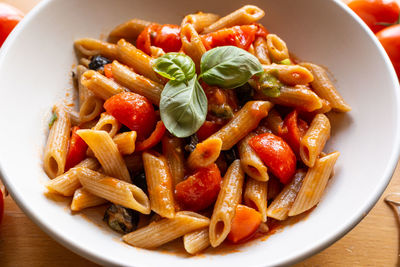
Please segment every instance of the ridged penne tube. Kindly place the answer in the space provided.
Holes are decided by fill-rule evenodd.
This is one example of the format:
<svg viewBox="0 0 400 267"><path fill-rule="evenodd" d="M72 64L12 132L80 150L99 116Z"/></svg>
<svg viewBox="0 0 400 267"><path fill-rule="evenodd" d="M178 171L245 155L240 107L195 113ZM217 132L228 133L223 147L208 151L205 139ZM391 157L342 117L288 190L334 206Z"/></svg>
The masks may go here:
<svg viewBox="0 0 400 267"><path fill-rule="evenodd" d="M275 74L276 74L277 78L282 82L289 85L302 85L307 84L313 81L313 76L309 70L299 65L292 65L278 64L272 63L274 64L267 65L263 65L263 68L265 72L271 72Z"/></svg>
<svg viewBox="0 0 400 267"><path fill-rule="evenodd" d="M184 163L185 163L183 146L182 139L172 136L168 135L164 135L162 142L162 150L165 157L168 163L172 177L173 183L173 189L176 185L183 180L185 172L185 168Z"/></svg>
<svg viewBox="0 0 400 267"><path fill-rule="evenodd" d="M162 85L151 80L134 72L129 68L127 66L123 65L116 61L112 62L112 71L114 80L118 83L127 88L133 92L144 96L150 100L154 104L158 106L160 101L161 93L163 89L163 85Z"/></svg>
<svg viewBox="0 0 400 267"><path fill-rule="evenodd" d="M266 223L267 217L267 200L268 186L267 182L258 181L253 179L254 178L248 178L245 185L244 196L244 201L247 206L255 208L261 215L262 217L262 221Z"/></svg>
<svg viewBox="0 0 400 267"><path fill-rule="evenodd" d="M209 234L209 230L208 227L203 229L192 232L184 235L183 238L184 247L187 252L191 254L195 254L205 249L210 246Z"/></svg>
<svg viewBox="0 0 400 267"><path fill-rule="evenodd" d="M113 29L109 35L112 38L119 39L123 38L128 39L136 39L139 35L145 28L151 24L151 22L139 19L133 19L128 21L127 21L117 26Z"/></svg>
<svg viewBox="0 0 400 267"><path fill-rule="evenodd" d="M315 115L319 113L326 113L331 111L332 109L331 104L326 99L321 99L322 105L322 107L321 108L314 111L313 112Z"/></svg>
<svg viewBox="0 0 400 267"><path fill-rule="evenodd" d="M113 139L114 143L116 144L119 151L122 155L127 155L132 154L135 150L135 144L137 136L137 135L136 131L128 131L130 132L126 132L115 135Z"/></svg>
<svg viewBox="0 0 400 267"><path fill-rule="evenodd" d="M92 151L93 151L95 156L98 160L103 168L106 174L124 181L131 182L129 172L121 155L116 145L108 133L104 131L92 130L84 130L78 130L77 133L87 144Z"/></svg>
<svg viewBox="0 0 400 267"><path fill-rule="evenodd" d="M210 221L208 218L196 213L187 211L183 211L176 213L175 217L170 219L166 218L152 223L135 231L123 236L123 240L127 243L136 247L145 248L149 249L158 247L173 240L186 234L208 226Z"/></svg>
<svg viewBox="0 0 400 267"><path fill-rule="evenodd" d="M165 55L165 53L163 49L159 47L154 46L150 46L150 51L151 57L156 58L160 57L164 55Z"/></svg>
<svg viewBox="0 0 400 267"><path fill-rule="evenodd" d="M71 208L72 211L79 211L86 208L98 206L104 204L108 202L106 199L99 197L91 193L83 188L78 188L74 193L70 208Z"/></svg>
<svg viewBox="0 0 400 267"><path fill-rule="evenodd" d="M318 204L324 191L335 164L340 154L339 152L333 152L318 159L313 167L308 169L308 171L304 179L298 194L288 214L290 216L294 216L302 213L310 209Z"/></svg>
<svg viewBox="0 0 400 267"><path fill-rule="evenodd" d="M208 166L215 162L219 156L221 151L222 143L221 139L217 137L210 137L200 143L198 143L193 151L189 156L187 160L187 164L189 168L194 169Z"/></svg>
<svg viewBox="0 0 400 267"><path fill-rule="evenodd" d="M71 126L76 126L80 124L80 121L78 112L74 110L69 110L68 112L70 119Z"/></svg>
<svg viewBox="0 0 400 267"><path fill-rule="evenodd" d="M136 210L144 214L149 214L151 210L150 209L150 202L146 194L138 187L134 185L115 178L110 177L83 167L79 167L75 169L79 174L79 178L80 182L85 189L91 193L99 197L106 199L113 203L129 208Z"/></svg>
<svg viewBox="0 0 400 267"><path fill-rule="evenodd" d="M125 163L128 169L129 170L134 173L141 172L139 171L143 170L143 164L142 155L140 154L134 153L134 154L126 156L124 158Z"/></svg>
<svg viewBox="0 0 400 267"><path fill-rule="evenodd" d="M89 58L81 57L79 60L79 64L87 68L89 68L89 63L90 65L91 60L87 59Z"/></svg>
<svg viewBox="0 0 400 267"><path fill-rule="evenodd" d="M79 39L74 42L74 45L77 50L82 54L86 56L90 56L101 55L112 60L112 59L116 59L118 57L118 53L116 45L98 40L97 39L87 38L82 38L84 39Z"/></svg>
<svg viewBox="0 0 400 267"><path fill-rule="evenodd" d="M152 58L139 49L138 49L133 45L127 42L123 39L118 41L117 46L120 60L125 64L131 67L138 73L156 82L162 83L162 81L157 75L152 68Z"/></svg>
<svg viewBox="0 0 400 267"><path fill-rule="evenodd" d="M329 139L330 135L331 128L329 120L324 114L317 114L312 121L307 131L303 137L300 143L300 155L302 160L307 166L312 167L314 166L316 160L322 151L325 145L327 140Z"/></svg>
<svg viewBox="0 0 400 267"><path fill-rule="evenodd" d="M269 177L267 172L267 168L260 158L250 146L248 141L257 134L251 133L239 142L238 148L240 160L244 171L247 175L258 181L268 181Z"/></svg>
<svg viewBox="0 0 400 267"><path fill-rule="evenodd" d="M79 118L80 122L85 122L90 121L94 119L99 116L103 109L103 100L99 98L91 91L86 88L81 82L81 78L84 72L88 70L85 66L79 65L76 72L78 84L79 96Z"/></svg>
<svg viewBox="0 0 400 267"><path fill-rule="evenodd" d="M184 24L181 29L181 33L182 49L185 54L192 58L193 62L194 62L196 67L196 70L199 74L200 70L200 63L202 55L206 52L206 49L198 33L192 24Z"/></svg>
<svg viewBox="0 0 400 267"><path fill-rule="evenodd" d="M244 179L244 172L242 168L239 160L235 160L230 166L227 171L224 177L218 197L214 207L213 213L211 218L209 232L210 242L213 247L216 247L222 243L225 239L230 231L231 227L231 222L235 214L236 208L240 200L242 194L242 190Z"/></svg>
<svg viewBox="0 0 400 267"><path fill-rule="evenodd" d="M268 181L268 189L267 198L268 200L275 199L279 194L282 190L282 185L278 179L272 175Z"/></svg>
<svg viewBox="0 0 400 267"><path fill-rule="evenodd" d="M88 70L82 75L81 80L82 85L86 87L98 97L104 100L106 100L114 95L125 91L125 89L112 80L108 78L96 71L92 70Z"/></svg>
<svg viewBox="0 0 400 267"><path fill-rule="evenodd" d="M47 182L46 186L50 192L55 192L62 195L67 196L72 196L76 190L81 186L79 181L78 174L74 167L63 174ZM96 159L90 158L86 158L78 164L77 163L76 167L85 167L94 170L99 169L100 165Z"/></svg>
<svg viewBox="0 0 400 267"><path fill-rule="evenodd" d="M221 150L229 150L244 137L250 132L257 127L261 119L268 115L268 111L272 108L273 104L267 101L249 101L241 108L227 124L218 131L208 138L220 138L222 142Z"/></svg>
<svg viewBox="0 0 400 267"><path fill-rule="evenodd" d="M291 182L285 186L279 194L273 201L269 206L267 212L267 216L273 218L277 220L284 220L288 217L288 213L292 206L299 191L306 173L305 169L300 169L296 171L296 172Z"/></svg>
<svg viewBox="0 0 400 267"><path fill-rule="evenodd" d="M194 27L195 31L199 33L203 31L204 28L209 26L217 21L220 17L219 15L211 13L207 13L199 12L198 13L186 15L182 21L181 26L183 28L186 24L190 24Z"/></svg>
<svg viewBox="0 0 400 267"><path fill-rule="evenodd" d="M258 92L255 96L256 99L268 100L276 104L297 108L297 109L310 112L322 108L322 102L320 98L311 90L306 86L302 85L298 85L293 87L291 86L282 86L280 90L280 95L277 97L268 97Z"/></svg>
<svg viewBox="0 0 400 267"><path fill-rule="evenodd" d="M205 34L216 31L223 28L227 27L231 27L237 25L241 25L250 24L259 20L265 15L265 12L259 8L253 5L246 5L235 11L220 19L203 30L202 34Z"/></svg>
<svg viewBox="0 0 400 267"><path fill-rule="evenodd" d="M175 212L173 190L173 183L171 174L169 168L168 163L164 156L153 153L144 152L142 155L145 172L146 176L147 184L150 200L152 210L163 217L169 218L173 218L175 216Z"/></svg>
<svg viewBox="0 0 400 267"><path fill-rule="evenodd" d="M281 61L289 58L289 52L285 42L275 34L268 34L267 37L267 46L268 52L272 61L277 63L281 62Z"/></svg>
<svg viewBox="0 0 400 267"><path fill-rule="evenodd" d="M53 114L54 121L51 127L44 152L44 156L43 165L45 171L48 176L52 179L64 173L66 159L70 137L70 130L71 126L70 119L69 115L65 109L62 105L55 105L52 110Z"/></svg>
<svg viewBox="0 0 400 267"><path fill-rule="evenodd" d="M105 112L103 113L102 113L99 120L98 121L92 129L93 130L100 130L105 131L111 136L109 137L114 137L121 127L121 125L117 119L111 115Z"/></svg>
<svg viewBox="0 0 400 267"><path fill-rule="evenodd" d="M267 126L275 135L279 135L283 124L283 120L279 112L274 109L270 110L267 117L266 118L266 122Z"/></svg>
<svg viewBox="0 0 400 267"><path fill-rule="evenodd" d="M269 54L267 45L267 41L266 38L262 37L257 37L253 44L254 48L254 52L256 57L257 57L261 64L267 65L271 64L271 61L268 54Z"/></svg>
<svg viewBox="0 0 400 267"><path fill-rule="evenodd" d="M314 77L314 81L311 84L312 89L316 92L318 96L329 101L333 110L343 112L347 112L351 110L351 107L345 102L343 98L336 89L332 82L329 78L325 70L321 67L315 64L309 63L301 63L300 65L310 70Z"/></svg>

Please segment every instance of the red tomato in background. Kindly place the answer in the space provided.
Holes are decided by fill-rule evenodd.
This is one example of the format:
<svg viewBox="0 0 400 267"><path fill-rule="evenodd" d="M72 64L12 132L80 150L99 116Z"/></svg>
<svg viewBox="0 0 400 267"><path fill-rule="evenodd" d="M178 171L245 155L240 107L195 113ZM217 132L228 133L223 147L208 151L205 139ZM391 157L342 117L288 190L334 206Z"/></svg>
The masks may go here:
<svg viewBox="0 0 400 267"><path fill-rule="evenodd" d="M16 8L12 6L5 3L0 3L0 48L8 36L14 28L24 16L22 12Z"/></svg>
<svg viewBox="0 0 400 267"><path fill-rule="evenodd" d="M104 104L104 107L106 111L117 119L118 121L126 126L130 129L137 132L138 140L140 141L148 137L153 130L155 126L156 122L156 115L152 103L145 97L135 93L129 92L123 92L109 98Z"/></svg>
<svg viewBox="0 0 400 267"><path fill-rule="evenodd" d="M395 23L399 16L400 10L399 6L396 1L392 0L355 0L348 3L349 7L365 22L374 33L376 33L387 26L376 24L379 23Z"/></svg>
<svg viewBox="0 0 400 267"><path fill-rule="evenodd" d="M250 145L272 173L274 175L279 179L281 183L285 184L289 183L292 179L296 169L296 157L294 153L288 144L281 138L271 133L266 133L255 136L249 140Z"/></svg>
<svg viewBox="0 0 400 267"><path fill-rule="evenodd" d="M180 27L176 25L167 24L163 25L155 24L151 24L143 30L137 39L136 44L137 48L150 55L151 55L150 46L154 46L162 48L164 52L168 53L169 52L178 52L181 48L182 45L180 37Z"/></svg>
<svg viewBox="0 0 400 267"><path fill-rule="evenodd" d="M398 77L400 77L400 24L396 24L398 25L393 25L382 30L376 34L376 36L386 51L393 65L395 70Z"/></svg>
<svg viewBox="0 0 400 267"><path fill-rule="evenodd" d="M175 188L175 197L181 207L186 210L197 211L203 210L215 202L218 196L220 190L221 176L220 171L216 164L213 164L208 167L198 169L194 174L190 176L185 180L177 184Z"/></svg>

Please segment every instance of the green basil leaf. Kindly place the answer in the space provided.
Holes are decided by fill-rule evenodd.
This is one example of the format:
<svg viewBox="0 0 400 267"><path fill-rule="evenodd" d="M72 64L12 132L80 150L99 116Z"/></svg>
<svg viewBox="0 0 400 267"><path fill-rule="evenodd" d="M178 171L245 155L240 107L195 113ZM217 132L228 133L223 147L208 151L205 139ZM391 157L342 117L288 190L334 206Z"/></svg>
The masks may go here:
<svg viewBox="0 0 400 267"><path fill-rule="evenodd" d="M195 133L199 129L206 119L208 103L207 102L207 98L195 74L187 83L171 80L166 84L161 94L160 107L160 112L161 118L169 132L179 138L187 137Z"/></svg>
<svg viewBox="0 0 400 267"><path fill-rule="evenodd" d="M200 65L201 69L201 77L203 81L210 85L215 85L227 89L232 89L244 85L252 76L264 72L261 64L257 58L245 50L232 46L222 46L210 50L203 54Z"/></svg>
<svg viewBox="0 0 400 267"><path fill-rule="evenodd" d="M52 127L54 123L57 119L58 118L56 113L54 112L53 112L48 125L49 125L49 129L50 128Z"/></svg>
<svg viewBox="0 0 400 267"><path fill-rule="evenodd" d="M282 86L282 83L271 73L263 73L260 78L259 81L259 85L261 90L264 95L271 97L279 97L280 95L280 90Z"/></svg>
<svg viewBox="0 0 400 267"><path fill-rule="evenodd" d="M171 80L182 81L188 81L194 77L195 73L195 65L190 57L181 53L168 53L164 55L155 59L153 63L153 70L162 76L167 78Z"/></svg>

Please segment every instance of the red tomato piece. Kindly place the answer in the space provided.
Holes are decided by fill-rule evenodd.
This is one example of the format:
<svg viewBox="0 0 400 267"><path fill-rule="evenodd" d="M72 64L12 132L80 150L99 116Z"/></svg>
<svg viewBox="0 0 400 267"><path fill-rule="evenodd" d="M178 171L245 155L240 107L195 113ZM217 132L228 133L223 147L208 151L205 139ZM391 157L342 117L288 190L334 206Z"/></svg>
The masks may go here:
<svg viewBox="0 0 400 267"><path fill-rule="evenodd" d="M108 64L104 65L104 75L108 78L112 79L113 78L112 69L112 64Z"/></svg>
<svg viewBox="0 0 400 267"><path fill-rule="evenodd" d="M253 235L257 230L262 221L262 217L260 213L254 209L240 204L236 208L236 212L231 224L231 229L227 237L228 240L234 243L237 243L246 239Z"/></svg>
<svg viewBox="0 0 400 267"><path fill-rule="evenodd" d="M400 77L400 24L398 24L386 28L377 33L376 36L386 51L393 65L398 77Z"/></svg>
<svg viewBox="0 0 400 267"><path fill-rule="evenodd" d="M261 36L265 34L266 36L266 29L256 24L251 24L253 25L249 25L235 26L230 28L226 28L201 36L202 41L205 46L207 50L220 46L225 46L230 45L238 47L243 49L248 50L250 46L254 41L257 36Z"/></svg>
<svg viewBox="0 0 400 267"><path fill-rule="evenodd" d="M300 143L301 139L304 135L306 132L308 128L308 124L304 121L300 119L298 119L298 114L297 110L294 110L294 111L287 115L284 120L282 129L281 127L280 129L280 133L279 134L290 146L296 154L297 155L299 155Z"/></svg>
<svg viewBox="0 0 400 267"><path fill-rule="evenodd" d="M177 184L175 190L175 197L181 207L185 210L197 211L205 209L216 201L218 194L220 190L221 176L220 172L216 164L213 164L208 167L198 169L194 174L190 176L185 180Z"/></svg>
<svg viewBox="0 0 400 267"><path fill-rule="evenodd" d="M123 92L109 98L104 104L105 110L119 121L130 129L137 132L138 140L142 140L149 136L153 129L156 123L156 116L153 105L151 103L147 98L138 94L131 92Z"/></svg>
<svg viewBox="0 0 400 267"><path fill-rule="evenodd" d="M261 159L268 167L271 172L279 179L281 183L286 184L290 182L295 172L296 168L296 157L289 145L281 138L271 133L266 133L255 136L249 140L250 145Z"/></svg>
<svg viewBox="0 0 400 267"><path fill-rule="evenodd" d="M141 50L151 56L150 46L156 46L162 48L166 52L178 52L181 48L182 45L180 37L180 27L176 25L164 24L166 25L152 24L143 30L137 39L136 44L137 48L141 49Z"/></svg>
<svg viewBox="0 0 400 267"><path fill-rule="evenodd" d="M203 124L196 133L199 140L199 141L203 141L216 132L221 128L221 125L218 124L212 121L205 121Z"/></svg>
<svg viewBox="0 0 400 267"><path fill-rule="evenodd" d="M14 7L5 3L0 3L0 48L8 36L14 28L22 19L24 15L21 11Z"/></svg>
<svg viewBox="0 0 400 267"><path fill-rule="evenodd" d="M379 23L394 23L398 20L400 10L399 6L395 0L354 0L347 4L368 26L374 33L376 33L386 27L385 25L379 25Z"/></svg>
<svg viewBox="0 0 400 267"><path fill-rule="evenodd" d="M158 121L156 125L156 127L152 134L148 138L143 141L139 142L137 142L136 146L136 150L139 151L141 151L149 149L153 147L158 144L161 140L165 133L166 129L162 121Z"/></svg>
<svg viewBox="0 0 400 267"><path fill-rule="evenodd" d="M88 146L85 142L76 132L80 129L78 126L74 126L72 129L71 139L70 140L69 149L67 155L65 167L65 171L67 171L71 168L78 164L80 162L85 159Z"/></svg>

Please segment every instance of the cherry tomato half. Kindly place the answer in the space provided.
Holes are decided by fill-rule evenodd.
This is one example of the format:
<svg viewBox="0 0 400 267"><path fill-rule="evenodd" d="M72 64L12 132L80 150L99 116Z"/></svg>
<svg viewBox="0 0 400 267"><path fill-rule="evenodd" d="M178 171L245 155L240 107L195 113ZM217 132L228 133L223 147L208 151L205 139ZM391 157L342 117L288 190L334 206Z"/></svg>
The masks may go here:
<svg viewBox="0 0 400 267"><path fill-rule="evenodd" d="M386 51L393 65L398 77L400 77L400 24L398 24L386 28L380 31L376 34L376 36Z"/></svg>
<svg viewBox="0 0 400 267"><path fill-rule="evenodd" d="M365 22L374 33L376 33L386 27L385 25L379 25L379 23L394 23L398 20L400 10L399 6L395 0L355 0L348 3L349 7Z"/></svg>
<svg viewBox="0 0 400 267"><path fill-rule="evenodd" d="M16 8L12 6L5 3L0 3L0 48L8 36L14 28L24 16L22 12Z"/></svg>
<svg viewBox="0 0 400 267"><path fill-rule="evenodd" d="M151 45L162 48L164 52L178 52L181 48L182 45L180 37L180 27L176 25L167 24L163 25L155 24L151 24L143 30L137 39L136 44L137 48L141 49L141 50L150 55L151 54L150 47Z"/></svg>

